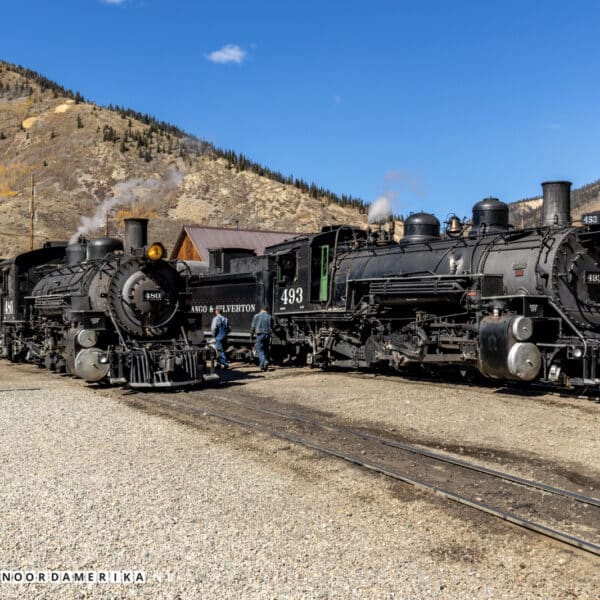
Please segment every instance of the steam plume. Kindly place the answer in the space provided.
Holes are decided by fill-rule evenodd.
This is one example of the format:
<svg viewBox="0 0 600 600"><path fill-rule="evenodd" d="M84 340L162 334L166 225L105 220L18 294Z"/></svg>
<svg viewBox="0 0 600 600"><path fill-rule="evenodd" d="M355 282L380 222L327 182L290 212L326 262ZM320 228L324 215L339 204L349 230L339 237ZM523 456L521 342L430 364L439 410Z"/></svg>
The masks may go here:
<svg viewBox="0 0 600 600"><path fill-rule="evenodd" d="M157 178L144 179L138 178L133 178L116 185L114 195L103 200L96 208L92 216L82 216L80 225L71 238L69 243L75 243L80 235L87 235L103 227L107 213L118 207L131 206L136 202L141 202L148 207L158 207L164 194L181 186L182 182L182 174L175 168L166 179L161 180Z"/></svg>
<svg viewBox="0 0 600 600"><path fill-rule="evenodd" d="M374 200L369 207L368 216L368 224L385 222L393 215L390 202L390 200L387 195L383 195Z"/></svg>

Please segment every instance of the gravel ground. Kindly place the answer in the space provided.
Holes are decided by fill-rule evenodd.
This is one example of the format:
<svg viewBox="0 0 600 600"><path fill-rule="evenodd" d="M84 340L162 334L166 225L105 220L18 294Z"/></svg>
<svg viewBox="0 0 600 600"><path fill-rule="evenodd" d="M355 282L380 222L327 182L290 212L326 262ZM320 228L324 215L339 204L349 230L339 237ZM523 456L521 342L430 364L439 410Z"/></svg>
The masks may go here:
<svg viewBox="0 0 600 600"><path fill-rule="evenodd" d="M515 467L523 477L539 474L539 466L544 465L558 473L577 473L598 481L596 489L600 489L600 404L586 399L562 398L554 395L520 396L488 388L460 386L440 382L420 383L394 377L315 371L300 369L272 371L261 377L254 376L253 369L244 367L250 378L244 382L244 393L275 397L280 401L304 406L343 418L353 424L367 425L417 443L453 450L450 454L465 454L477 456L478 462L497 467L504 464Z"/></svg>
<svg viewBox="0 0 600 600"><path fill-rule="evenodd" d="M598 560L499 522L315 453L211 420L192 426L137 410L79 382L49 375L34 368L0 364L0 459L2 466L0 537L0 570L145 570L149 582L138 585L0 585L0 597L46 598L50 597L277 598L596 598L600 582ZM291 386L300 396L309 390L309 377L298 385L284 379L277 381L277 372L247 383L254 393L265 384L271 393L289 394ZM380 382L368 393L371 381L346 384L364 397L381 394ZM589 466L584 452L553 449L562 457ZM414 409L410 427L421 427L418 415L427 411L433 423L435 411ZM335 380L320 397L342 394L341 381ZM375 402L363 408L363 414L384 410ZM481 424L482 436L495 428ZM346 405L358 410L358 398ZM453 422L443 423L457 435ZM398 393L395 400L406 402Z"/></svg>

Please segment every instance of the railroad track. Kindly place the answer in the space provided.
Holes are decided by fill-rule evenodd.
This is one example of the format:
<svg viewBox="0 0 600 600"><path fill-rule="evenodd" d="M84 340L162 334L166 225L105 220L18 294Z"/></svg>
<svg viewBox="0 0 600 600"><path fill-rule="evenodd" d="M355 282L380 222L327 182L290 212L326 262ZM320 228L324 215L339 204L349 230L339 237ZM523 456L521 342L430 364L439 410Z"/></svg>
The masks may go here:
<svg viewBox="0 0 600 600"><path fill-rule="evenodd" d="M280 406L270 406L268 401L261 398L260 403L208 391L191 394L146 394L136 398L134 404L164 408L169 413L183 414L197 418L211 417L318 451L410 485L418 489L483 512L518 526L596 555L600 556L600 499L542 483L466 461L427 449L324 420L320 415L318 420L294 410L282 410Z"/></svg>

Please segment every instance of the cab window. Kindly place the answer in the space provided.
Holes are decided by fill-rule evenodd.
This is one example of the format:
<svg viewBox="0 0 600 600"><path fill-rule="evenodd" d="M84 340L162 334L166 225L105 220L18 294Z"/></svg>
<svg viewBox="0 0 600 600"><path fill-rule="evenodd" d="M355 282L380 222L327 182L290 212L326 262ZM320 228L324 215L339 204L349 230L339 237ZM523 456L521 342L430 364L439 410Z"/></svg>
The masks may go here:
<svg viewBox="0 0 600 600"><path fill-rule="evenodd" d="M297 278L297 264L296 255L293 253L288 253L278 257L278 281L281 283L287 283L294 282Z"/></svg>

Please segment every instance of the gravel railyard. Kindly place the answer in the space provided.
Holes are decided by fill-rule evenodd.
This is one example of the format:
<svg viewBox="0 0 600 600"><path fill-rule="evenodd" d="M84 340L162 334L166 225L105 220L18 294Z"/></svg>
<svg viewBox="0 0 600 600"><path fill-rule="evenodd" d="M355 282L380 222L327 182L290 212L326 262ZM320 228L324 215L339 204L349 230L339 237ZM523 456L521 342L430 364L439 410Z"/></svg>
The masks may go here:
<svg viewBox="0 0 600 600"><path fill-rule="evenodd" d="M0 597L290 598L598 598L600 561L487 517L287 443L208 419L190 425L133 408L112 393L90 389L80 382L49 375L34 368L0 363L0 458L2 465L0 548L0 570L144 570L148 576L146 584L0 584ZM447 437L451 443L527 455L589 477L599 478L598 459L600 407L590 402L488 395L475 389L427 386L400 381L329 374L276 371L240 382L239 393L265 394L295 403L313 403L328 411L406 431L423 440Z"/></svg>

